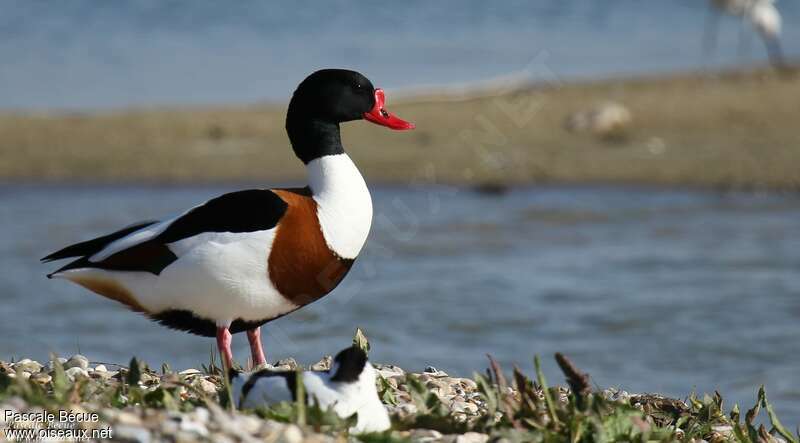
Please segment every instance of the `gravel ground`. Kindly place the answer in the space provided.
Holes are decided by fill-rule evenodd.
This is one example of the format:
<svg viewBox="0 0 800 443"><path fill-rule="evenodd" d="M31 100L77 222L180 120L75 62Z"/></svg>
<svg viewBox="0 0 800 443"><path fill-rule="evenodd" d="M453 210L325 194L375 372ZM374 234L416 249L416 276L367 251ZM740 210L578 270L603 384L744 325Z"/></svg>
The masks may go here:
<svg viewBox="0 0 800 443"><path fill-rule="evenodd" d="M305 426L264 418L264 411L230 411L225 408L223 380L216 369L187 369L175 373L165 366L159 373L132 361L130 367L92 362L80 354L44 364L27 359L12 363L0 361L0 409L6 423L3 431L7 440L23 440L17 432L29 429L48 433L52 441L70 440L77 441L184 442L202 441L217 442L322 442L359 441L359 437L347 434L344 428L309 419ZM361 440L373 442L447 442L470 443L523 441L535 435L544 440L554 417L576 423L595 420L592 430L602 437L603 430L623 428L626 436L636 441L649 435L660 441L704 441L694 436L700 435L709 441L728 441L734 438L734 427L739 427L738 408L735 421L721 412L722 397L681 401L650 394L634 394L612 389L591 393L589 378L571 365L567 359L566 380L580 394L571 397L569 388L557 387L549 390L550 397L529 379L515 372L513 385L507 383L501 369L492 361L492 373L475 379L457 378L431 367L420 373L409 373L394 365L374 365L380 374L377 389L392 417L393 431ZM769 431L749 426L749 420L740 428L759 433L759 441L788 441L778 435L776 426ZM270 366L276 370L295 370L298 366L294 360L287 359ZM579 412L571 402L594 401L595 407ZM328 370L331 359L327 356L308 369ZM487 429L492 435L465 431L469 429ZM684 428L676 427L675 417L683 417ZM441 432L430 428L463 430L457 433ZM528 426L529 434L513 434ZM770 410L764 395L763 406Z"/></svg>
<svg viewBox="0 0 800 443"><path fill-rule="evenodd" d="M239 441L314 442L341 441L336 437L315 432L295 425L260 418L253 414L227 411L218 405L218 393L222 388L221 377L196 369L188 369L175 373L160 374L150 371L143 371L139 385L151 393L161 386L185 385L179 389L181 400L197 399L205 394L210 401L189 411L177 411L138 406L128 406L121 409L88 403L70 408L72 414L97 414L98 420L79 420L77 427L83 429L110 429L114 439L140 442L191 441L235 442ZM450 377L445 373L429 367L426 372L414 374L448 406L453 416L465 421L477 417L485 409L475 382L471 379ZM125 382L128 369L117 365L95 364L80 354L67 359L60 359L68 380L76 384L83 379L94 380L110 390ZM392 389L397 405L386 405L395 420L418 413L406 384L406 371L393 365L376 365L378 371ZM27 359L14 363L0 362L0 370L10 378L23 377L45 387L53 383L54 365L51 361L44 364ZM418 442L440 441L477 442L487 441L488 435L473 433L454 435L444 435L436 431L420 429L404 431L402 435ZM4 399L0 406L4 418L16 413L44 414L46 409L29 403L18 397ZM30 427L40 429L48 425L32 420L13 420L16 427ZM296 361L290 359L277 362L273 368L291 371L297 367ZM331 362L329 356L310 368L316 370L326 370Z"/></svg>

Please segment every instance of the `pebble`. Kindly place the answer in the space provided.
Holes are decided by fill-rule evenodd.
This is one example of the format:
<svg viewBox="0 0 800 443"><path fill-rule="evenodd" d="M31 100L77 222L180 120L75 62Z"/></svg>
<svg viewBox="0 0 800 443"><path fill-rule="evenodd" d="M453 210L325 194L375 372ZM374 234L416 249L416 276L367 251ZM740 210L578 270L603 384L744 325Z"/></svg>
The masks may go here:
<svg viewBox="0 0 800 443"><path fill-rule="evenodd" d="M215 433L210 436L209 440L215 443L235 443L234 439L224 434L220 433Z"/></svg>
<svg viewBox="0 0 800 443"><path fill-rule="evenodd" d="M9 416L24 410L27 406L24 400L19 397L11 397L3 402L2 406L0 406L0 410L2 410L4 418L7 413Z"/></svg>
<svg viewBox="0 0 800 443"><path fill-rule="evenodd" d="M130 412L120 411L115 418L117 422L125 425L138 426L142 424L141 418L136 414Z"/></svg>
<svg viewBox="0 0 800 443"><path fill-rule="evenodd" d="M208 409L202 407L198 407L194 412L194 415L197 420L203 422L207 422L210 418L210 413Z"/></svg>
<svg viewBox="0 0 800 443"><path fill-rule="evenodd" d="M396 411L402 415L412 415L417 413L417 406L412 403L404 403L402 404L401 404L396 407Z"/></svg>
<svg viewBox="0 0 800 443"><path fill-rule="evenodd" d="M180 420L164 420L161 424L161 432L165 434L174 434L178 432L180 428Z"/></svg>
<svg viewBox="0 0 800 443"><path fill-rule="evenodd" d="M464 401L455 401L451 406L451 412L457 412L471 414L476 414L478 411L478 406L472 403Z"/></svg>
<svg viewBox="0 0 800 443"><path fill-rule="evenodd" d="M485 443L489 440L489 436L485 434L473 432L469 432L457 436L454 443Z"/></svg>
<svg viewBox="0 0 800 443"><path fill-rule="evenodd" d="M188 417L180 421L180 430L186 432L194 434L201 436L207 436L209 432L205 424L199 421L193 420Z"/></svg>
<svg viewBox="0 0 800 443"><path fill-rule="evenodd" d="M381 376L385 378L389 378L393 377L404 376L405 372L403 369L393 365L377 365L376 368Z"/></svg>
<svg viewBox="0 0 800 443"><path fill-rule="evenodd" d="M44 369L48 372L52 372L55 368L55 364L56 360L59 363L63 366L67 361L67 359L59 357L54 360L52 360L48 361Z"/></svg>
<svg viewBox="0 0 800 443"><path fill-rule="evenodd" d="M733 433L733 427L729 425L717 425L711 427L712 431L713 431L711 440L714 441L718 440L721 441L729 440Z"/></svg>
<svg viewBox="0 0 800 443"><path fill-rule="evenodd" d="M13 365L13 369L16 371L19 370L26 371L30 373L37 373L41 371L43 366L39 363L28 358L21 360Z"/></svg>
<svg viewBox="0 0 800 443"><path fill-rule="evenodd" d="M439 432L435 430L421 429L411 430L411 435L412 441L420 443L434 442L442 439L443 435Z"/></svg>
<svg viewBox="0 0 800 443"><path fill-rule="evenodd" d="M653 155L660 155L666 152L667 147L666 143L662 138L658 137L652 137L647 141L646 146L647 150Z"/></svg>
<svg viewBox="0 0 800 443"><path fill-rule="evenodd" d="M332 356L324 356L321 360L314 364L310 366L310 370L315 371L328 371L332 364Z"/></svg>
<svg viewBox="0 0 800 443"><path fill-rule="evenodd" d="M626 391L614 388L608 388L603 391L603 395L609 400L620 402L628 403L632 395L627 392Z"/></svg>
<svg viewBox="0 0 800 443"><path fill-rule="evenodd" d="M278 442L285 443L303 443L303 436L302 432L299 427L293 424L290 424L285 427L278 440Z"/></svg>
<svg viewBox="0 0 800 443"><path fill-rule="evenodd" d="M474 380L466 378L460 378L458 379L454 379L465 389L472 390L476 390L477 388L477 384Z"/></svg>
<svg viewBox="0 0 800 443"><path fill-rule="evenodd" d="M444 377L448 377L447 373L436 368L432 366L428 366L424 371L425 374L429 374L434 377L440 378Z"/></svg>
<svg viewBox="0 0 800 443"><path fill-rule="evenodd" d="M194 443L198 441L198 435L192 432L183 431L179 431L174 434L173 438L175 443Z"/></svg>
<svg viewBox="0 0 800 443"><path fill-rule="evenodd" d="M109 372L105 371L98 371L96 370L91 372L91 376L94 378L101 379L107 379L112 378L113 374Z"/></svg>
<svg viewBox="0 0 800 443"><path fill-rule="evenodd" d="M114 428L114 439L123 440L139 443L151 443L150 433L147 429L143 428L126 425L119 425Z"/></svg>
<svg viewBox="0 0 800 443"><path fill-rule="evenodd" d="M89 367L89 362L87 358L80 354L76 354L70 358L70 359L63 363L63 366L65 370L72 368L79 368L85 370Z"/></svg>
<svg viewBox="0 0 800 443"><path fill-rule="evenodd" d="M248 434L256 434L260 430L261 426L261 420L254 416L248 415L239 415L237 421L242 430Z"/></svg>
<svg viewBox="0 0 800 443"><path fill-rule="evenodd" d="M37 373L31 376L31 380L41 384L45 384L49 383L52 379L52 377L46 373L42 372Z"/></svg>
<svg viewBox="0 0 800 443"><path fill-rule="evenodd" d="M206 394L211 395L215 394L217 391L217 385L205 379L201 379L197 385L200 390Z"/></svg>
<svg viewBox="0 0 800 443"><path fill-rule="evenodd" d="M272 366L276 370L294 370L298 368L298 365L294 358L288 358L284 359L281 359Z"/></svg>
<svg viewBox="0 0 800 443"><path fill-rule="evenodd" d="M144 383L148 383L153 381L157 379L157 378L152 375L145 372L140 373L140 381Z"/></svg>
<svg viewBox="0 0 800 443"><path fill-rule="evenodd" d="M15 373L15 372L12 365L6 362L0 361L0 373L11 374Z"/></svg>
<svg viewBox="0 0 800 443"><path fill-rule="evenodd" d="M592 107L588 109L572 114L567 118L565 125L570 132L588 132L600 138L616 138L624 136L629 130L632 124L633 118L631 111L622 104L614 102L607 102Z"/></svg>
<svg viewBox="0 0 800 443"><path fill-rule="evenodd" d="M77 367L71 367L65 370L65 374L70 381L74 381L81 377L89 377L89 375L85 368Z"/></svg>
<svg viewBox="0 0 800 443"><path fill-rule="evenodd" d="M285 425L284 424L272 421L262 421L262 425L258 431L258 436L263 438L276 435L282 430Z"/></svg>

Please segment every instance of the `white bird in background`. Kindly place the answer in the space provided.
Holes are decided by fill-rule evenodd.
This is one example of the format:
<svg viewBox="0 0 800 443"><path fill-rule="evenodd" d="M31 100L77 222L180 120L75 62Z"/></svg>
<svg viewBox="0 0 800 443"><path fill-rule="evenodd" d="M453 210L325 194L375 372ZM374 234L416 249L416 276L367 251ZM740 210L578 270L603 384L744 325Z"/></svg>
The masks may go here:
<svg viewBox="0 0 800 443"><path fill-rule="evenodd" d="M775 0L710 0L711 10L706 26L705 45L705 51L706 57L713 53L716 47L716 42L718 31L718 19L722 13L740 18L749 23L764 41L771 61L776 66L783 66L783 57L779 39L782 26L781 16L775 4ZM740 42L743 37L740 33Z"/></svg>

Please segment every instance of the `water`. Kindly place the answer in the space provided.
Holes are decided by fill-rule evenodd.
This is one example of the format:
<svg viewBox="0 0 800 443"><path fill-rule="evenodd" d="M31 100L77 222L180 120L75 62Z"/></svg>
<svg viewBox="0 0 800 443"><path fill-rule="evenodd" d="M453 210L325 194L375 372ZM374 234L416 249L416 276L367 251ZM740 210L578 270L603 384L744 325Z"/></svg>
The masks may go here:
<svg viewBox="0 0 800 443"><path fill-rule="evenodd" d="M530 372L533 353L542 355L551 380L562 380L551 357L556 350L567 354L601 386L618 386L631 391L656 391L679 397L719 389L729 401L751 407L757 387L763 382L786 425L800 424L800 390L797 376L800 365L800 196L619 188L553 188L521 189L502 196L488 197L453 188L375 188L376 217L368 245L345 282L330 297L265 327L265 345L269 360L292 356L307 364L348 344L355 326L364 327L372 341L374 359L421 371L428 363L454 374L467 375L486 367L485 353L490 352L508 367L515 362ZM43 278L55 266L38 264L37 259L61 246L113 230L134 221L167 215L232 188L200 187L57 187L8 185L0 188L0 268L0 295L3 307L0 317L0 355L3 359L29 357L45 360L50 352L68 356L80 350L92 360L123 363L135 354L157 368L164 361L179 369L207 363L213 340L169 330L67 282ZM241 360L248 355L245 336L236 335L234 352Z"/></svg>
<svg viewBox="0 0 800 443"><path fill-rule="evenodd" d="M350 67L363 71L379 85L388 89L484 80L534 65L534 73L552 73L562 79L669 71L761 62L767 58L761 42L747 28L740 45L737 19L723 19L718 51L714 59L704 60L700 46L708 9L707 0L554 0L491 2L479 0L429 2L422 0L374 3L337 0L321 4L304 0L288 2L242 1L238 2L133 0L112 2L90 0L51 2L0 0L0 108L58 108L79 109L174 104L285 102L300 79L319 67ZM786 28L782 39L787 55L800 57L800 3L790 0L779 1Z"/></svg>

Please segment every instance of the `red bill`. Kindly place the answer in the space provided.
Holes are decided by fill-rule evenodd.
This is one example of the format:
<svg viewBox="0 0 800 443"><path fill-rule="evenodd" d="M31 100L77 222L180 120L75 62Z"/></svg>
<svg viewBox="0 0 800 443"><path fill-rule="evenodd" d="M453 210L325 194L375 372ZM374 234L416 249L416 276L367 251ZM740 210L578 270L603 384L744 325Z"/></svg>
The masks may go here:
<svg viewBox="0 0 800 443"><path fill-rule="evenodd" d="M370 122L396 130L408 130L416 128L414 124L406 121L389 112L384 108L385 98L384 91L379 88L375 88L375 104L371 110L364 114L364 118Z"/></svg>

